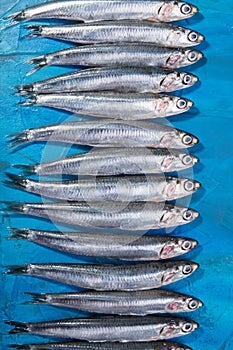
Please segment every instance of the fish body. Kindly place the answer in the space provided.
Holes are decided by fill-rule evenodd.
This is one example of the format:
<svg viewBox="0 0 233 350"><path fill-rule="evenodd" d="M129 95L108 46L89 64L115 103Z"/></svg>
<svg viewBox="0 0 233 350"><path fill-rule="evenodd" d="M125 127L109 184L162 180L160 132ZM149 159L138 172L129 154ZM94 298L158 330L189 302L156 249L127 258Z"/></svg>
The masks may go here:
<svg viewBox="0 0 233 350"><path fill-rule="evenodd" d="M51 1L26 8L26 9L16 13L7 17L8 18L10 26L22 21L45 19L63 19L68 20L90 22L94 21L107 20L134 19L141 20L146 20L158 22L167 22L185 19L191 17L198 12L198 8L188 3L181 1L140 0L123 1L117 0L100 0L92 1L88 0L84 1L70 0L65 1Z"/></svg>
<svg viewBox="0 0 233 350"><path fill-rule="evenodd" d="M172 261L168 262L155 262L143 263L134 265L128 264L67 264L65 263L31 264L13 267L8 273L13 274L20 274L45 278L82 288L93 289L99 291L135 291L152 289L167 285L183 279L189 276L199 267L197 263L185 261Z"/></svg>
<svg viewBox="0 0 233 350"><path fill-rule="evenodd" d="M93 179L68 180L63 182L39 181L33 180L9 173L6 175L13 181L4 181L5 184L45 197L71 201L121 201L125 202L140 201L149 201L160 202L167 201L190 195L197 191L201 186L199 182L190 179L160 176L132 176L126 177L122 176L110 177L97 177Z"/></svg>
<svg viewBox="0 0 233 350"><path fill-rule="evenodd" d="M73 293L61 293L53 294L55 293L41 294L28 293L32 298L32 303L42 303L46 304L77 309L86 312L125 315L131 315L144 316L148 314L170 313L185 312L193 311L199 308L202 304L200 301L187 295L163 290L153 290L149 291L123 292L94 292L96 291Z"/></svg>
<svg viewBox="0 0 233 350"><path fill-rule="evenodd" d="M101 176L125 174L131 175L142 174L163 173L183 170L191 167L199 161L197 157L191 155L185 152L176 150L170 150L162 148L151 149L143 148L116 148L104 149L95 149L86 153L71 156L48 162L32 165L15 165L15 167L22 169L25 174L50 175L56 174L79 175L88 175Z"/></svg>
<svg viewBox="0 0 233 350"><path fill-rule="evenodd" d="M105 44L112 43L116 44L117 43L136 42L145 44L146 43L153 44L158 46L175 48L180 47L187 47L199 45L204 40L204 36L197 32L187 28L171 24L163 23L153 23L146 21L124 20L126 21L105 21L101 22L84 24L59 26L33 25L26 26L30 32L29 37L42 37L82 44L96 44L101 43Z"/></svg>
<svg viewBox="0 0 233 350"><path fill-rule="evenodd" d="M85 256L92 256L111 259L115 259L133 261L153 261L167 259L182 255L189 252L197 246L198 242L193 239L181 237L161 236L149 236L134 234L101 233L87 232L59 232L25 229L12 229L13 234L9 239L24 239L51 248L61 250L62 252Z"/></svg>
<svg viewBox="0 0 233 350"><path fill-rule="evenodd" d="M192 49L182 49L178 48L174 49L147 44L129 43L125 44L112 44L106 45L102 44L75 47L48 54L33 59L27 62L35 66L31 73L46 66L57 65L64 65L93 67L104 66L156 66L171 69L175 69L193 64L199 61L203 56L202 52Z"/></svg>
<svg viewBox="0 0 233 350"><path fill-rule="evenodd" d="M78 115L127 120L135 120L155 118L165 117L186 112L193 106L193 102L184 98L164 94L136 93L126 93L128 94L112 92L79 92L81 93L43 94L35 94L30 96L27 101L19 104L22 105L34 105L55 108L65 110L74 113Z"/></svg>
<svg viewBox="0 0 233 350"><path fill-rule="evenodd" d="M92 341L93 342L101 341L103 342L107 341L114 342L148 341L168 339L188 334L195 330L199 326L196 322L188 320L184 318L158 317L153 316L139 317L124 317L119 317L92 318L86 319L81 318L73 319L68 319L44 322L30 323L6 322L9 324L16 327L9 333L25 333L52 336L60 338L69 338Z"/></svg>
<svg viewBox="0 0 233 350"><path fill-rule="evenodd" d="M11 203L5 211L19 212L24 214L48 219L52 221L64 223L71 225L86 227L108 229L115 229L132 231L133 230L146 230L173 227L186 224L191 222L199 216L198 212L188 208L165 203L141 202L132 202L128 203L118 202L93 202L89 203L83 202L67 202L45 203Z"/></svg>
<svg viewBox="0 0 233 350"><path fill-rule="evenodd" d="M192 349L182 344L177 343L173 342L159 341L154 342L141 342L119 343L101 343L93 342L95 343L83 342L75 342L55 343L37 344L15 345L10 346L17 349L26 350L54 350L52 349L61 350L71 350L75 349L84 350L192 350Z"/></svg>
<svg viewBox="0 0 233 350"><path fill-rule="evenodd" d="M98 147L141 147L164 148L169 148L182 149L191 147L198 143L198 139L193 135L182 130L173 128L169 126L160 124L141 121L119 121L106 119L102 119L99 121L71 122L62 123L25 130L24 132L13 135L12 146L29 142L48 141L64 142L67 143Z"/></svg>
<svg viewBox="0 0 233 350"><path fill-rule="evenodd" d="M141 93L146 92L156 93L161 92L169 92L190 87L198 81L198 78L190 73L170 70L165 70L161 68L141 67L107 67L103 68L96 68L76 71L68 74L64 74L59 76L30 84L22 85L16 87L20 95L34 94L61 93L69 92L102 91L115 91L124 93L131 92Z"/></svg>

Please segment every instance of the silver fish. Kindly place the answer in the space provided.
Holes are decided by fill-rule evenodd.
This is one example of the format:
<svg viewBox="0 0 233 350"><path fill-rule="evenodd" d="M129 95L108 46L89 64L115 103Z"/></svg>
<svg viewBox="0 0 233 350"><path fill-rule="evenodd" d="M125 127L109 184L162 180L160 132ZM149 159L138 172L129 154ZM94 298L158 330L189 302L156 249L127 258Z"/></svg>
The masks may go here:
<svg viewBox="0 0 233 350"><path fill-rule="evenodd" d="M76 318L34 323L24 323L11 321L5 322L15 328L8 333L24 333L53 336L60 338L69 338L92 341L92 342L101 341L120 342L143 341L162 340L186 335L198 328L198 324L196 322L179 317L179 318L147 316L143 317L134 316L130 317L117 316L115 317L89 318L90 319Z"/></svg>
<svg viewBox="0 0 233 350"><path fill-rule="evenodd" d="M15 174L7 173L7 175L11 181L4 181L5 184L11 186L45 197L73 201L121 201L125 202L140 201L149 201L160 202L172 200L186 196L191 195L201 187L200 183L191 179L160 176L130 176L126 177L122 176L106 177L100 177L85 179L56 182L38 181L24 178Z"/></svg>
<svg viewBox="0 0 233 350"><path fill-rule="evenodd" d="M152 290L148 291L122 292L94 292L96 291L73 293L53 293L43 294L27 293L32 299L32 303L38 304L39 303L77 309L85 312L111 314L124 315L131 315L144 316L150 314L169 313L188 312L196 310L203 305L201 301L187 295L164 290Z"/></svg>
<svg viewBox="0 0 233 350"><path fill-rule="evenodd" d="M96 68L78 71L37 82L30 84L20 85L15 88L18 90L19 95L55 93L95 91L116 91L125 93L130 92L137 92L141 93L146 92L156 93L161 92L169 92L190 87L195 84L198 80L196 76L189 73L177 71L166 70L159 68L116 67L107 67L105 68Z"/></svg>
<svg viewBox="0 0 233 350"><path fill-rule="evenodd" d="M14 345L10 346L17 349L26 350L54 350L52 349L61 350L71 350L75 349L84 350L192 350L191 348L179 343L163 341L157 341L155 342L141 342L119 343L101 343L93 342L95 343L83 342L74 342L56 343L36 344Z"/></svg>
<svg viewBox="0 0 233 350"><path fill-rule="evenodd" d="M19 133L9 135L11 138L11 147L22 145L29 142L48 141L52 141L91 146L98 147L140 147L163 148L169 148L182 149L191 147L197 144L199 141L195 136L182 130L173 128L169 126L156 123L140 121L119 121L108 119L102 119L96 121L74 122L68 122L45 126L39 128L29 129Z"/></svg>
<svg viewBox="0 0 233 350"><path fill-rule="evenodd" d="M196 219L199 215L198 212L188 208L164 203L142 202L132 202L128 203L118 202L91 202L91 204L84 202L67 202L45 203L21 203L19 202L7 204L6 212L17 212L28 215L45 218L51 220L77 226L114 229L127 230L146 230L173 227L189 223Z"/></svg>
<svg viewBox="0 0 233 350"><path fill-rule="evenodd" d="M24 239L51 248L60 250L67 253L84 256L92 256L113 259L133 261L153 261L173 258L189 252L198 245L197 241L193 239L181 237L161 236L149 236L134 234L127 234L87 232L62 232L46 231L27 229L19 229L11 228L14 234L8 238L11 239Z"/></svg>
<svg viewBox="0 0 233 350"><path fill-rule="evenodd" d="M36 94L32 95L24 102L20 102L19 105L27 106L34 105L62 109L79 115L99 117L104 118L104 117L116 119L133 120L156 118L165 117L186 112L193 106L193 102L184 98L164 94L136 93L128 93L128 94L113 92L80 92L78 93L46 94Z"/></svg>
<svg viewBox="0 0 233 350"><path fill-rule="evenodd" d="M163 22L167 22L185 19L191 17L198 12L198 7L182 1L138 0L123 1L117 0L100 0L96 1L90 0L79 1L75 0L67 0L65 1L52 1L29 7L21 11L8 16L5 19L9 21L8 26L16 24L22 21L41 19L60 19L89 22L104 20L136 19Z"/></svg>
<svg viewBox="0 0 233 350"><path fill-rule="evenodd" d="M182 151L163 149L131 148L121 148L99 149L95 149L86 153L74 155L69 157L63 158L49 162L32 165L14 165L14 167L21 169L25 175L35 174L43 176L46 175L60 174L75 175L91 175L100 176L126 174L132 175L137 174L142 174L163 173L183 170L191 167L200 160L194 156Z"/></svg>
<svg viewBox="0 0 233 350"><path fill-rule="evenodd" d="M104 66L157 66L170 69L175 69L193 64L199 61L203 56L202 52L192 49L182 49L178 48L174 49L147 44L128 43L126 44L90 45L71 48L48 54L32 59L27 62L30 64L35 65L31 72L26 75L29 75L42 68L47 66L56 65L89 66L93 67Z"/></svg>
<svg viewBox="0 0 233 350"><path fill-rule="evenodd" d="M148 21L106 21L94 23L62 26L31 25L25 26L31 33L27 36L31 38L38 37L45 37L53 39L65 41L82 44L94 44L101 43L105 44L112 43L121 43L130 42L149 43L164 47L188 47L197 45L204 41L204 36L193 30L175 25L164 23L152 23Z"/></svg>

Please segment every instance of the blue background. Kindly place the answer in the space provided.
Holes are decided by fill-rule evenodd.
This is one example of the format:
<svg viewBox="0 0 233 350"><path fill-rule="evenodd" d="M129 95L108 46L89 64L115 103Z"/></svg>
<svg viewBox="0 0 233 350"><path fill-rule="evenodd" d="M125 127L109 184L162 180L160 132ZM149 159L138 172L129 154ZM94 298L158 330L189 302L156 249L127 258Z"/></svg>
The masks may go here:
<svg viewBox="0 0 233 350"><path fill-rule="evenodd" d="M185 115L173 117L168 119L174 126L191 132L199 137L201 142L193 151L200 157L201 164L194 169L194 177L202 183L203 187L192 199L191 207L198 210L202 216L194 224L183 226L172 233L195 238L200 242L199 247L185 258L200 262L200 268L192 277L171 286L170 288L197 296L204 302L205 307L187 316L200 323L200 329L180 340L197 350L228 350L233 349L232 335L233 331L232 317L233 313L232 290L233 286L232 221L233 137L232 138L233 122L232 83L233 79L232 60L233 48L232 31L232 0L196 0L195 4L200 8L200 13L195 18L182 22L183 25L199 31L206 36L206 42L200 46L207 59L189 69L200 77L201 83L196 87L179 93L195 102L195 108ZM0 51L0 124L1 177L5 178L4 171L10 171L10 164L40 162L42 158L55 158L65 154L67 150L62 146L48 146L45 154L41 144L31 145L12 154L6 150L4 135L33 127L60 122L72 118L69 114L42 108L17 108L18 98L14 96L11 87L18 84L42 79L72 70L68 68L52 67L41 71L30 77L25 77L30 67L23 63L26 59L67 47L67 44L45 39L21 40L26 31L20 25L1 32ZM73 288L45 280L23 276L3 275L1 291L1 320L36 321L64 318L77 316L77 312L48 306L24 305L20 303L28 300L23 292L56 292L70 290ZM9 234L7 226L55 229L51 223L21 216L9 217L4 216L2 221L1 248L2 266L34 262L100 261L96 259L80 259L37 246L30 242L18 241L9 241L5 239ZM0 0L0 7L1 16L8 12L14 12L27 6L39 3L35 0ZM39 201L38 197L1 186L1 200ZM7 343L42 342L47 340L40 337L25 335L11 335L3 334L2 348L7 349ZM3 325L3 333L10 329Z"/></svg>

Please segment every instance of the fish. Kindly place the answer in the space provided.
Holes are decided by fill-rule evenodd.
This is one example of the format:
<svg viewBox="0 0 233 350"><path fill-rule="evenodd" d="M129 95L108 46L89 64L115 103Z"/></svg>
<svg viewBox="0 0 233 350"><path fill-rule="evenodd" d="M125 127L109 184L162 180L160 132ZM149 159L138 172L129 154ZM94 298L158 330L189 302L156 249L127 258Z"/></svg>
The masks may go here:
<svg viewBox="0 0 233 350"><path fill-rule="evenodd" d="M74 47L37 57L27 61L27 63L35 66L27 75L30 75L44 67L54 65L60 65L64 66L68 65L75 66L95 67L110 66L156 66L170 69L174 69L187 66L195 63L204 57L200 51L188 48L172 48L160 47L149 44L128 43L126 44L100 44L84 46Z"/></svg>
<svg viewBox="0 0 233 350"><path fill-rule="evenodd" d="M147 20L155 22L167 22L180 20L190 18L198 12L198 8L197 7L186 2L180 1L136 0L126 1L115 0L81 1L68 0L64 1L52 1L29 7L23 10L10 15L5 18L8 27L19 23L25 21L43 19L62 19L66 20L90 22L104 20L136 19L141 20Z"/></svg>
<svg viewBox="0 0 233 350"><path fill-rule="evenodd" d="M197 191L201 186L200 182L191 179L150 175L146 176L133 176L99 177L86 179L59 181L54 182L48 181L37 181L10 173L5 173L10 180L3 181L4 184L19 189L45 197L70 201L121 201L125 202L140 201L150 201L159 202L168 201L191 195Z"/></svg>
<svg viewBox="0 0 233 350"><path fill-rule="evenodd" d="M10 268L6 273L11 274L34 276L49 279L81 288L92 289L99 291L132 291L147 290L157 288L176 282L192 275L199 266L197 263L186 261L167 261L165 262L152 262L132 264L78 264L58 263L36 264L18 265Z"/></svg>
<svg viewBox="0 0 233 350"><path fill-rule="evenodd" d="M126 174L130 175L145 174L153 174L179 171L190 168L200 160L197 157L180 150L158 148L154 149L142 148L134 148L112 148L94 149L82 154L78 154L48 162L46 162L35 164L26 164L22 165L18 164L13 165L16 168L21 169L22 173L26 175L36 174L41 176L58 174L69 175L86 175L101 176Z"/></svg>
<svg viewBox="0 0 233 350"><path fill-rule="evenodd" d="M182 149L191 147L195 145L199 142L198 138L188 132L165 125L153 122L137 121L121 121L109 119L103 119L95 121L73 122L68 122L45 126L32 129L28 129L19 133L8 135L11 137L10 144L10 148L33 142L44 141L49 142L51 141L97 147L140 147L163 148L169 148Z"/></svg>
<svg viewBox="0 0 233 350"><path fill-rule="evenodd" d="M30 84L25 84L14 87L17 91L18 95L40 94L74 92L97 91L115 91L124 93L131 92L137 92L141 93L146 92L156 93L161 92L169 92L190 87L199 81L195 75L189 73L171 70L165 70L160 68L142 67L106 67L104 68L96 68L76 71L71 73L65 74Z"/></svg>
<svg viewBox="0 0 233 350"><path fill-rule="evenodd" d="M67 253L84 256L93 256L103 258L133 261L154 261L168 259L182 255L191 251L198 245L197 241L191 238L167 236L151 236L135 234L121 234L106 232L108 233L92 232L60 232L26 229L10 228L13 233L8 239L26 240Z"/></svg>
<svg viewBox="0 0 233 350"><path fill-rule="evenodd" d="M95 343L83 342L76 342L72 341L74 342L56 343L37 344L13 345L9 346L17 349L28 350L50 350L54 349L63 350L71 350L75 349L84 350L192 350L191 348L179 343L173 342L162 341L150 342L141 342L119 343L101 343L93 342Z"/></svg>
<svg viewBox="0 0 233 350"><path fill-rule="evenodd" d="M27 293L31 298L30 304L44 304L70 308L77 309L85 312L96 313L102 313L112 315L129 315L144 316L150 314L189 312L196 310L203 305L201 301L195 298L182 294L164 290L151 290L149 291L119 292L97 292L93 291L74 293L49 293L45 294Z"/></svg>
<svg viewBox="0 0 233 350"><path fill-rule="evenodd" d="M108 92L104 91L102 92L89 92L49 94L34 94L27 96L26 101L17 103L22 106L32 106L30 105L42 106L60 109L74 113L78 115L127 120L135 120L157 118L166 117L186 112L195 104L191 101L182 97L168 95L164 94L142 93L126 93Z"/></svg>
<svg viewBox="0 0 233 350"><path fill-rule="evenodd" d="M173 227L190 223L198 217L199 213L192 209L171 204L164 203L142 202L112 202L103 201L99 202L68 202L34 203L12 202L8 203L4 212L20 213L31 216L41 217L52 221L64 223L76 226L125 230L131 231L134 230L146 230Z"/></svg>
<svg viewBox="0 0 233 350"><path fill-rule="evenodd" d="M56 26L46 25L27 25L26 28L29 31L28 38L37 38L41 37L71 42L78 44L100 44L136 42L146 44L144 43L154 44L158 46L175 48L180 47L191 47L196 46L205 40L204 36L198 32L191 29L171 24L163 23L152 23L148 21L126 20L124 21L106 21L93 23Z"/></svg>
<svg viewBox="0 0 233 350"><path fill-rule="evenodd" d="M189 334L198 328L199 325L195 322L181 317L164 317L148 316L144 317L134 316L117 316L113 317L108 317L83 319L83 318L57 320L44 322L29 322L25 323L12 321L6 321L7 324L14 327L9 333L12 334L24 333L51 336L59 338L69 338L92 341L93 342L99 341L103 342L107 341L112 342L116 342L147 341L167 339L181 336Z"/></svg>

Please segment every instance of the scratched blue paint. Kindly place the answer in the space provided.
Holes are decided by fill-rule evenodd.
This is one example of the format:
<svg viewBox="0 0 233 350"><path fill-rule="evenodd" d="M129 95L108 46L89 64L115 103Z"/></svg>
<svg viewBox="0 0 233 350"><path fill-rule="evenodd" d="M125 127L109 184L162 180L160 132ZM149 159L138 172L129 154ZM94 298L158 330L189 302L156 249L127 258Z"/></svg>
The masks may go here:
<svg viewBox="0 0 233 350"><path fill-rule="evenodd" d="M172 285L170 289L189 293L202 299L206 306L188 316L200 323L200 328L194 333L180 340L197 350L233 350L232 336L233 332L232 319L233 310L232 293L233 284L232 251L232 216L233 140L232 136L233 122L232 83L233 78L232 61L233 44L232 35L232 2L228 0L196 0L195 4L200 8L201 14L192 19L183 22L183 25L191 27L203 33L206 37L206 43L201 46L207 60L189 69L199 76L201 84L196 88L181 93L194 101L197 108L183 116L170 118L170 122L176 127L186 129L199 137L202 144L192 151L200 157L201 165L194 170L194 177L203 184L202 190L192 198L191 206L201 212L201 218L194 224L178 228L173 234L186 235L198 239L200 246L187 257L200 263L200 269L190 278ZM50 67L30 77L26 77L29 68L24 61L37 55L68 47L68 44L45 39L21 40L26 31L21 27L17 26L6 31L1 31L0 52L0 106L0 127L1 178L4 178L4 171L10 171L10 164L19 163L38 162L42 159L52 159L66 154L67 150L62 146L46 146L46 153L42 144L31 145L13 154L6 150L4 136L10 133L51 123L61 122L73 117L62 112L41 108L20 108L16 106L18 98L13 95L12 86L45 78L70 71L69 68ZM21 305L27 298L23 292L60 292L74 289L61 284L30 277L4 275L2 279L1 296L1 320L36 321L73 317L84 314L54 307L33 305ZM22 241L9 241L5 239L9 234L6 226L54 229L53 223L31 218L19 217L5 217L2 225L1 244L2 266L34 262L52 262L99 261L94 259L79 259ZM0 0L0 15L18 10L30 5L36 4L38 0ZM7 349L7 344L15 343L46 342L47 338L25 335L4 335L2 337L2 349ZM35 196L1 186L1 200L39 201ZM7 326L2 325L3 332L9 330Z"/></svg>

